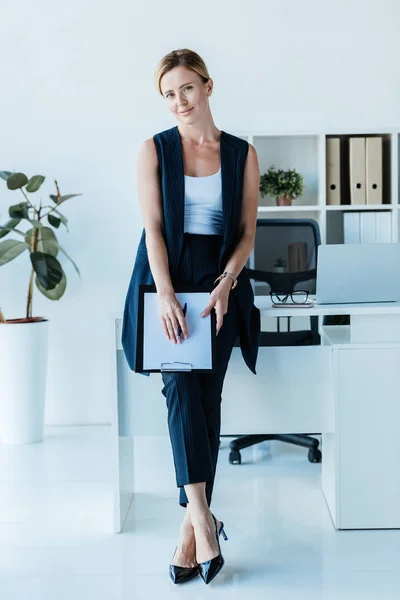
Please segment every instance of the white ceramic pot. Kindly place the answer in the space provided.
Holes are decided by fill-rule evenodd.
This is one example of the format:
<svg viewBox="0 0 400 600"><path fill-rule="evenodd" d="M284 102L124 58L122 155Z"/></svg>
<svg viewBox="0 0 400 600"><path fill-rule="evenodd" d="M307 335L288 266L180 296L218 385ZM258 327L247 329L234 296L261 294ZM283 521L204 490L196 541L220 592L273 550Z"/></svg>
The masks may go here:
<svg viewBox="0 0 400 600"><path fill-rule="evenodd" d="M28 444L43 441L43 435L48 355L48 342L49 320L29 322L12 322L0 323L0 442L6 444Z"/></svg>

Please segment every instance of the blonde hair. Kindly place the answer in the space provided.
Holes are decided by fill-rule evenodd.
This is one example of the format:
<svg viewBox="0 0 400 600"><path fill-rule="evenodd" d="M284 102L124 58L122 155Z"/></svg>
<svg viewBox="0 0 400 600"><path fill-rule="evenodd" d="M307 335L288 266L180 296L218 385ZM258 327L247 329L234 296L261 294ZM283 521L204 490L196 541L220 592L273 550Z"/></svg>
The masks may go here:
<svg viewBox="0 0 400 600"><path fill-rule="evenodd" d="M172 51L163 57L158 64L155 71L155 85L160 94L163 95L161 89L161 78L169 71L178 66L183 66L195 72L201 79L202 83L206 83L210 77L208 70L203 59L195 52L189 49L179 49Z"/></svg>

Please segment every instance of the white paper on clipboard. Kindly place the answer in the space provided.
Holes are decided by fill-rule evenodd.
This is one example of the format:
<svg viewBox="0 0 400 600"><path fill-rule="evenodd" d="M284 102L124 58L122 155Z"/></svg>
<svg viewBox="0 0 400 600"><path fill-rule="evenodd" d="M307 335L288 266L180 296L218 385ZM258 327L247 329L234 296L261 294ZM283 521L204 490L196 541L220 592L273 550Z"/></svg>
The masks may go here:
<svg viewBox="0 0 400 600"><path fill-rule="evenodd" d="M176 364L176 370L212 369L212 340L210 315L201 318L200 314L208 304L210 297L209 292L179 292L175 294L182 307L187 303L186 320L188 331L188 339L183 338L179 345L166 338L159 316L158 307L157 292L144 292L143 351L143 370L160 369L163 364ZM185 369L184 365L190 365L190 368Z"/></svg>

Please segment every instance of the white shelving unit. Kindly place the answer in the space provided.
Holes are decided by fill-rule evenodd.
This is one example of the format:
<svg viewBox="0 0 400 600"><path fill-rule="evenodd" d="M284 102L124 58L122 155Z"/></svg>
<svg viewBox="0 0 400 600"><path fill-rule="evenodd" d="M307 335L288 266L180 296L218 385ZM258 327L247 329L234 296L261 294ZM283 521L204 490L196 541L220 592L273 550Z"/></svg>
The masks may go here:
<svg viewBox="0 0 400 600"><path fill-rule="evenodd" d="M254 145L257 151L261 176L273 163L277 168L286 169L294 168L303 175L305 187L303 196L294 200L291 207L277 207L274 197L262 197L260 192L259 199L258 216L268 218L313 218L318 222L321 236L321 243L343 243L343 212L348 211L389 211L392 215L392 242L398 242L400 226L399 219L399 184L400 174L399 157L400 131L386 128L377 129L344 131L313 132L237 131L232 133ZM338 137L345 139L354 136L373 136L378 135L383 136L384 156L383 167L384 195L383 204L375 205L357 205L345 204L337 206L326 205L326 141L328 137Z"/></svg>

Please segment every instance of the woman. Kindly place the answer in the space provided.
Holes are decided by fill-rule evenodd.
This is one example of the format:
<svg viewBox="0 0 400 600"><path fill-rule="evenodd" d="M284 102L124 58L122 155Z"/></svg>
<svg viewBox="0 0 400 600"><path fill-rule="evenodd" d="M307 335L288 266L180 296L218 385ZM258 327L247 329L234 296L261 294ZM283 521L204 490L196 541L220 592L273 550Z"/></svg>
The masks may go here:
<svg viewBox="0 0 400 600"><path fill-rule="evenodd" d="M183 343L190 336L182 308L174 293L175 284L215 285L201 316L208 316L213 309L216 314L216 366L211 373L161 373L168 410L168 423L181 506L186 507L178 544L169 571L173 583L184 583L199 573L207 584L214 578L224 564L218 540L224 525L209 512L219 447L221 394L225 375L232 348L238 335L244 360L250 369L255 373L261 315L253 302L253 292L244 266L253 248L256 226L259 180L258 160L254 147L243 140L217 129L212 118L209 101L213 88L213 82L201 57L190 49L172 51L159 62L155 74L157 88L179 125L159 133L144 142L139 151L137 167L139 201L144 225L125 305L122 336L124 351L131 369L136 371L136 337L138 285L143 284L156 284L160 323L170 343Z"/></svg>

